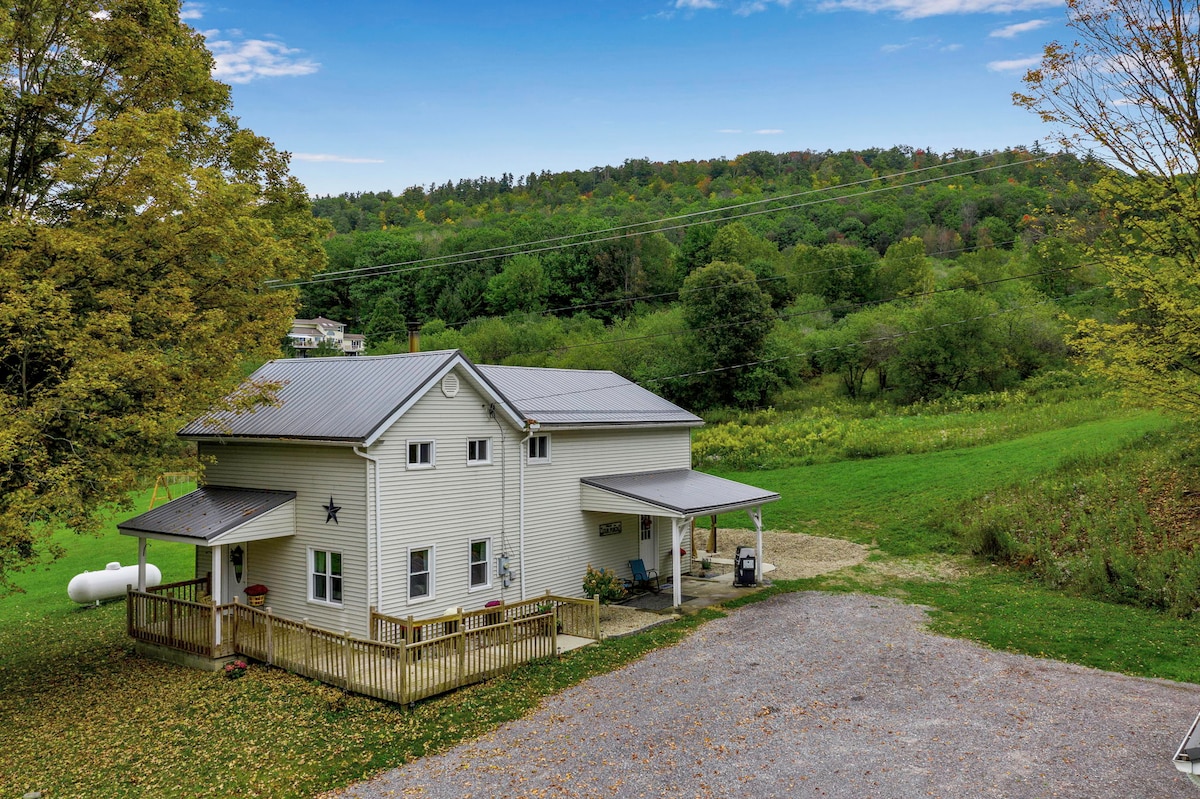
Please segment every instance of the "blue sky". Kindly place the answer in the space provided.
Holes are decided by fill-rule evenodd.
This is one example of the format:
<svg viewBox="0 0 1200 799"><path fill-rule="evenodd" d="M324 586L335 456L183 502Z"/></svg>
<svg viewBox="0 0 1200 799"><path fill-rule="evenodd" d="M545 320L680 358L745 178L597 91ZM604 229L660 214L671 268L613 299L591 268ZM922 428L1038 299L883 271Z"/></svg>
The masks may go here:
<svg viewBox="0 0 1200 799"><path fill-rule="evenodd" d="M748 151L834 150L902 145L945 151L956 147L980 150L1032 144L1050 132L1034 115L1014 107L1009 97L1048 41L1066 38L1062 0L594 0L590 2L403 2L288 0L185 2L184 20L203 32L217 60L215 75L233 86L235 112L244 124L293 154L292 172L315 194L403 188L474 177L587 168L643 157L663 161L735 156Z"/></svg>

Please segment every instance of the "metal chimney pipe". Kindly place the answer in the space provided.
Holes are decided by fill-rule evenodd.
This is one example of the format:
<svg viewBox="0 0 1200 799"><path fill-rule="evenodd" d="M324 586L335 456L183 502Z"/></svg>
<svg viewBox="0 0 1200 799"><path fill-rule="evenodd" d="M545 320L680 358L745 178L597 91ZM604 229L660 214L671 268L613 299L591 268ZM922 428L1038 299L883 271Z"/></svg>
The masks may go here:
<svg viewBox="0 0 1200 799"><path fill-rule="evenodd" d="M408 338L408 348L409 353L416 353L420 352L420 322L410 320L406 322Z"/></svg>

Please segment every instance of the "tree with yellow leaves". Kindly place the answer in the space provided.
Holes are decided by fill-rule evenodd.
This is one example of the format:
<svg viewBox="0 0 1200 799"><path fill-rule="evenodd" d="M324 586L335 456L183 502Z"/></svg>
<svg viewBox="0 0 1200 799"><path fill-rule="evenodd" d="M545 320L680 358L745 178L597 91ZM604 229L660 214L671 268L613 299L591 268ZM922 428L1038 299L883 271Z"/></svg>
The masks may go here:
<svg viewBox="0 0 1200 799"><path fill-rule="evenodd" d="M46 532L63 523L81 531L95 530L97 508L119 502L147 475L157 473L181 452L173 434L181 421L206 409L236 385L244 362L276 355L294 313L295 293L267 289L265 281L306 276L323 264L320 234L302 187L288 175L286 157L232 118L229 88L211 78L212 59L199 34L180 22L177 0L19 0L0 11L0 43L5 59L0 77L0 434L0 588L10 588L12 573L45 555ZM260 399L253 389L240 395L247 404Z"/></svg>
<svg viewBox="0 0 1200 799"><path fill-rule="evenodd" d="M1068 147L1098 150L1117 168L1099 182L1096 192L1111 221L1111 228L1091 254L1109 271L1111 289L1126 305L1118 320L1108 323L1092 320L1080 321L1076 343L1094 369L1118 380L1138 399L1192 414L1200 413L1200 91L1200 3L1181 0L1067 0L1068 24L1075 37L1070 43L1053 42L1045 48L1040 66L1025 75L1026 92L1014 94L1014 100L1056 126L1059 143Z"/></svg>

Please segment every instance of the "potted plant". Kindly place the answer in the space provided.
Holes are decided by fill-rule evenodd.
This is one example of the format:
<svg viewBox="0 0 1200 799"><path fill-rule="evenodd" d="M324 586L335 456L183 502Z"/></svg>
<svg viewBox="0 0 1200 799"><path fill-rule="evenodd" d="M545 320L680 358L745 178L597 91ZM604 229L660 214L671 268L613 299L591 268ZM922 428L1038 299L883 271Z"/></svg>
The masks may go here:
<svg viewBox="0 0 1200 799"><path fill-rule="evenodd" d="M248 603L252 606L261 606L265 603L265 599L269 589L265 585L259 584L255 584L247 587L244 592L248 599Z"/></svg>

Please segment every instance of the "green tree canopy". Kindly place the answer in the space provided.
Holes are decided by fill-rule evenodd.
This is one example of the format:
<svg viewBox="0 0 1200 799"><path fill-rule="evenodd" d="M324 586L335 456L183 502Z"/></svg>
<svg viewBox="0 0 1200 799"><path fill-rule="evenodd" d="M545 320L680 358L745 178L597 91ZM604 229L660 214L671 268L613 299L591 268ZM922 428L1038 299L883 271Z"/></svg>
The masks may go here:
<svg viewBox="0 0 1200 799"><path fill-rule="evenodd" d="M696 351L710 373L698 376L694 406L736 405L753 404L761 400L748 365L760 358L763 345L775 322L769 298L756 284L753 273L743 266L718 261L695 271L686 279L681 294L684 318Z"/></svg>
<svg viewBox="0 0 1200 799"><path fill-rule="evenodd" d="M312 219L303 188L288 175L286 159L265 140L238 126L230 113L229 88L210 79L211 59L199 34L181 24L175 0L49 3L23 0L0 12L0 43L7 56L0 88L0 298L0 445L0 585L11 587L11 573L41 556L47 531L62 523L84 532L96 528L99 507L125 501L127 492L182 453L174 434L182 419L205 410L237 384L242 363L276 355L295 311L295 291L267 289L264 281L300 279L322 265L321 226ZM241 399L249 405L261 399L261 392L247 391Z"/></svg>

